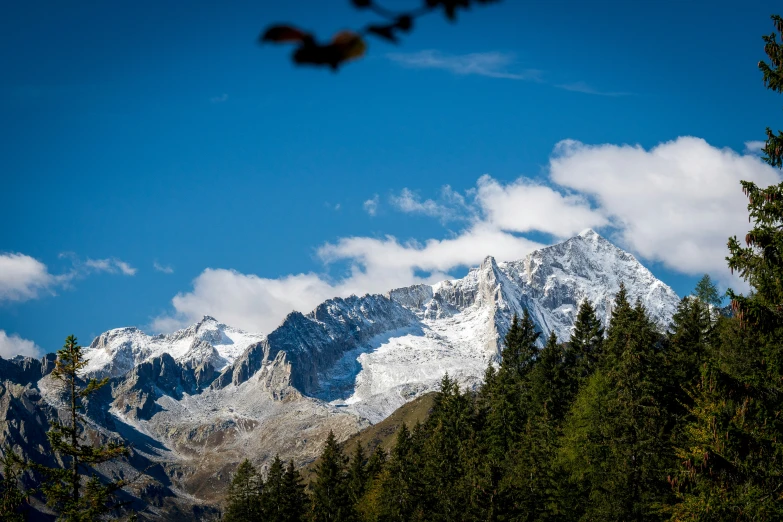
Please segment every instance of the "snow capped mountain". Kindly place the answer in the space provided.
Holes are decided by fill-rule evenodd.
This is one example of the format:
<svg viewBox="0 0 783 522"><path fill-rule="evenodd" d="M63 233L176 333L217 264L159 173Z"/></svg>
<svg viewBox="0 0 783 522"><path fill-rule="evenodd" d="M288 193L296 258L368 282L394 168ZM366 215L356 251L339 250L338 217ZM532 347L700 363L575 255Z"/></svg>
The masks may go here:
<svg viewBox="0 0 783 522"><path fill-rule="evenodd" d="M662 330L674 315L679 299L672 289L657 279L632 256L589 229L566 241L533 252L521 260L498 263L490 256L461 279L395 289L384 295L328 299L307 315L294 311L268 336L246 333L207 317L195 325L169 335L149 336L134 328L115 329L101 335L89 346L89 373L119 377L166 354L184 370L176 370L179 388L195 395L208 386L217 393L242 384L263 373L281 389L281 384L347 413L378 422L408 400L436 388L445 371L465 386L478 386L488 364L498 361L503 339L514 316L528 310L542 333L540 343L553 331L561 340L568 340L580 302L588 299L607 324L613 300L623 281L632 301L639 299ZM159 389L154 393L171 398L171 394Z"/></svg>
<svg viewBox="0 0 783 522"><path fill-rule="evenodd" d="M251 345L262 341L265 337L259 334L250 334L221 323L206 315L201 321L187 328L168 335L149 336L137 328L133 327L113 329L102 334L93 341L86 351L89 361L85 371L89 375L99 377L118 377L125 374L141 363L160 356L166 353L179 362L192 367L208 364L219 370L234 362Z"/></svg>
<svg viewBox="0 0 783 522"><path fill-rule="evenodd" d="M171 334L151 336L134 327L111 330L94 339L87 351L89 375L111 377L100 402L91 403L89 416L108 433L121 433L150 461L165 464L169 478L176 487L193 494L204 480L225 480L225 470L249 456L261 465L276 454L304 463L315 459L330 429L342 440L365 425L382 420L401 405L437 387L446 371L463 386L478 387L489 364L498 362L503 340L514 316L528 310L541 333L541 344L552 331L563 341L569 338L580 302L591 301L603 322L608 323L615 294L623 282L632 303L638 299L662 330L675 312L680 298L634 258L593 231L587 229L576 237L533 252L518 261L498 262L490 256L464 277L429 285L416 285L379 294L329 299L307 314L293 312L269 335L246 333L206 316L196 324ZM46 375L36 385L43 405L58 407ZM20 366L19 375L45 375L43 370L28 371Z"/></svg>

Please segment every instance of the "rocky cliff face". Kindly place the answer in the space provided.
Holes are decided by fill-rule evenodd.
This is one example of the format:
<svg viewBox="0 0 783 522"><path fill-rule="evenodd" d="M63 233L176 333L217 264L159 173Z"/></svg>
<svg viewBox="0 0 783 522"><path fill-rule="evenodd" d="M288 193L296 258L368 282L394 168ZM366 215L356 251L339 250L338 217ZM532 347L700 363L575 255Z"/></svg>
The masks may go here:
<svg viewBox="0 0 783 522"><path fill-rule="evenodd" d="M88 375L111 378L110 385L87 408L95 431L106 437L120 436L134 443L135 458L158 465L159 473L149 479L153 492L170 491L177 502L210 502L223 494L232 467L247 456L262 466L277 453L302 465L316 458L330 429L343 439L369 423L378 422L405 403L436 388L445 371L469 388L479 385L487 365L497 361L512 317L528 310L545 338L553 331L562 341L569 338L579 304L588 299L606 323L620 282L624 282L631 300L639 299L662 329L668 324L680 299L635 259L589 229L573 239L533 252L523 260L499 263L490 256L461 279L391 290L388 294L329 299L309 313L292 312L279 327L267 335L245 333L209 317L188 328L168 335L150 336L135 328L114 329L97 337L89 347ZM0 361L0 407L24 409L25 434L35 427L37 436L23 437L18 426L6 428L2 438L24 447L41 446L47 421L61 406L46 377L54 359Z"/></svg>

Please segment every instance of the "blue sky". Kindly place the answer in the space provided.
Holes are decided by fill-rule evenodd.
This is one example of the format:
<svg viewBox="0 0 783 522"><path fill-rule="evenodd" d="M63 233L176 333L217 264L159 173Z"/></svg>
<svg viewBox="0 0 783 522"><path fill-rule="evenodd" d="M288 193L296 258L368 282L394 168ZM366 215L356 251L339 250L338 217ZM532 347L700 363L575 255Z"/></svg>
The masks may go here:
<svg viewBox="0 0 783 522"><path fill-rule="evenodd" d="M484 254L504 259L592 226L632 252L681 295L689 292L700 273L710 272L725 285L733 283L721 268L726 236L748 229L737 178L776 183L779 174L763 165L745 143L763 138L763 128L779 123L781 99L763 89L756 63L764 57L761 35L772 31L773 2L505 2L462 13L455 25L434 14L422 20L399 46L371 39L367 56L335 73L291 65L289 48L256 45L257 34L270 23L289 21L324 36L374 19L338 1L273 0L258 2L166 2L20 2L7 6L0 22L0 148L3 195L0 223L0 340L23 350L56 350L71 332L85 343L109 328L135 324L149 331L176 328L206 312L248 329L267 330L291 308L305 308L332 294L373 291L448 275L460 276ZM390 8L417 5L417 1L387 1Z"/></svg>

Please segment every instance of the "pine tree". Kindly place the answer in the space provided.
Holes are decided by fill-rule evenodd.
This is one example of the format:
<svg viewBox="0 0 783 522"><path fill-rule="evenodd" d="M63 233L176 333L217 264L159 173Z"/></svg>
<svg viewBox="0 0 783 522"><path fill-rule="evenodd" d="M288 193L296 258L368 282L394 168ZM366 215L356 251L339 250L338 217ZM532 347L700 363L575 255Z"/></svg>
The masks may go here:
<svg viewBox="0 0 783 522"><path fill-rule="evenodd" d="M558 430L554 421L545 407L541 411L529 418L519 440L510 456L510 464L500 484L498 498L498 511L505 520L533 521L552 519L558 514L557 483L557 470L553 463L557 457L557 448Z"/></svg>
<svg viewBox="0 0 783 522"><path fill-rule="evenodd" d="M311 484L311 495L312 503L310 517L311 522L348 522L354 519L355 515L348 488L347 465L347 459L342 453L336 441L334 434L330 431L324 449L316 466L316 478Z"/></svg>
<svg viewBox="0 0 783 522"><path fill-rule="evenodd" d="M398 431L390 457L383 471L376 482L375 489L377 496L377 510L371 518L391 522L407 522L415 519L420 508L421 493L420 470L414 436L421 436L421 427L412 434L404 422Z"/></svg>
<svg viewBox="0 0 783 522"><path fill-rule="evenodd" d="M594 371L603 351L604 331L592 305L586 298L580 305L571 337L568 343L568 357L573 359L575 377L580 381L586 379Z"/></svg>
<svg viewBox="0 0 783 522"><path fill-rule="evenodd" d="M10 446L4 447L0 456L0 463L2 466L2 478L0 481L0 520L11 522L22 522L26 519L24 508L27 501L27 495L20 486L22 475L27 466L26 462L13 451Z"/></svg>
<svg viewBox="0 0 783 522"><path fill-rule="evenodd" d="M251 522L257 520L261 515L261 498L262 482L255 468L247 458L238 467L229 487L226 510L223 520L227 522Z"/></svg>
<svg viewBox="0 0 783 522"><path fill-rule="evenodd" d="M382 470L386 462L387 457L386 453L382 447L379 444L375 449L370 457L366 466L366 476L368 481L370 482L376 479Z"/></svg>
<svg viewBox="0 0 783 522"><path fill-rule="evenodd" d="M671 409L679 409L683 401L687 401L687 395L683 393L684 387L688 387L700 375L702 364L708 356L708 351L716 339L715 335L716 327L712 320L708 304L697 298L689 296L681 300L673 317L668 336L668 347L666 351L666 364L672 396L669 402Z"/></svg>
<svg viewBox="0 0 783 522"><path fill-rule="evenodd" d="M259 500L260 514L264 521L281 521L285 515L284 508L284 498L285 496L283 484L284 476L284 466L282 461L277 454L267 471L266 479L263 482L263 488Z"/></svg>
<svg viewBox="0 0 783 522"><path fill-rule="evenodd" d="M423 476L426 498L424 502L425 512L434 520L453 520L462 515L467 507L467 495L465 491L465 477L468 471L464 465L469 443L473 437L473 428L471 420L472 402L469 396L460 392L457 383L446 374L441 381L441 389L435 399L432 411L423 429L426 439L423 445Z"/></svg>
<svg viewBox="0 0 783 522"><path fill-rule="evenodd" d="M305 492L305 488L300 474L294 467L293 461L289 461L283 476L282 485L282 504L281 515L278 522L302 522L305 520L309 500Z"/></svg>
<svg viewBox="0 0 783 522"><path fill-rule="evenodd" d="M604 492L603 485L607 480L610 467L610 451L612 440L612 427L607 421L610 415L609 398L612 390L605 374L600 368L585 380L579 391L565 420L557 458L556 466L563 471L567 479L557 500L563 511L570 514L569 520L619 520L612 516L612 502L608 492Z"/></svg>
<svg viewBox="0 0 783 522"><path fill-rule="evenodd" d="M583 488L583 494L591 500L584 518L599 520L656 520L657 506L668 501L669 491L664 472L673 459L666 431L668 417L663 401L663 386L661 338L639 302L632 308L627 300L627 294L622 287L616 298L606 342L606 356L577 398L566 425L563 447L564 468L570 475L575 488Z"/></svg>
<svg viewBox="0 0 783 522"><path fill-rule="evenodd" d="M358 503L365 492L368 479L366 465L367 465L363 447L361 441L357 441L356 447L350 462L348 473L348 486L351 499L354 504Z"/></svg>
<svg viewBox="0 0 783 522"><path fill-rule="evenodd" d="M503 462L512 443L524 427L526 420L525 401L528 383L528 374L532 370L538 351L536 344L540 335L526 309L520 321L515 314L510 328L505 338L505 345L501 354L501 363L496 375L493 368L488 368L480 399L484 424L482 438L486 439L489 449L489 458L496 463Z"/></svg>
<svg viewBox="0 0 783 522"><path fill-rule="evenodd" d="M693 295L705 304L715 307L720 307L722 300L716 285L712 280L708 274L705 274L698 282L694 290Z"/></svg>
<svg viewBox="0 0 783 522"><path fill-rule="evenodd" d="M65 421L53 421L47 435L53 451L68 463L68 468L50 468L34 464L34 469L45 476L41 489L49 506L58 511L60 520L75 521L92 521L117 510L123 505L115 500L115 493L128 483L123 480L104 482L96 474L85 480L81 470L86 466L93 466L129 455L128 449L121 443L109 442L102 446L94 446L82 442L86 419L80 412L83 408L82 402L108 383L108 378L101 380L91 379L85 384L80 375L87 363L75 336L68 336L63 348L57 352L57 361L50 377L61 382L67 399L67 417Z"/></svg>
<svg viewBox="0 0 783 522"><path fill-rule="evenodd" d="M522 379L528 372L537 353L536 344L540 334L536 329L529 312L525 309L521 320L514 314L511 326L505 338L505 346L501 354L501 371L509 373L516 380Z"/></svg>
<svg viewBox="0 0 783 522"><path fill-rule="evenodd" d="M554 423L558 423L565 415L573 398L574 386L572 382L573 374L566 365L566 352L563 345L559 344L555 333L551 332L546 345L541 351L537 361L530 374L529 383L529 410L531 414L541 414L545 412L548 419Z"/></svg>

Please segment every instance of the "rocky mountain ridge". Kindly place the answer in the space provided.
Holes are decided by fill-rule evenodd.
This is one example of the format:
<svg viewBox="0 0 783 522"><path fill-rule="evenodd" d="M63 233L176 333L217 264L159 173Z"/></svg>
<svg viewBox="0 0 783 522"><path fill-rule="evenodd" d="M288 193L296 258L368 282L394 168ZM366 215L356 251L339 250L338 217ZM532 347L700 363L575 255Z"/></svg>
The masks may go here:
<svg viewBox="0 0 783 522"><path fill-rule="evenodd" d="M209 504L222 494L231 469L247 455L262 465L277 453L302 465L316 458L330 429L341 439L372 423L379 422L407 402L436 389L445 371L464 386L477 387L488 364L498 361L503 338L514 315L528 310L545 338L553 330L562 341L569 337L579 304L587 298L605 323L609 319L612 302L622 280L632 301L639 299L662 330L667 326L679 302L677 295L630 255L589 229L571 239L536 251L520 260L500 263L490 256L461 279L396 289L380 294L329 299L307 314L293 312L269 335L246 333L209 317L173 334L150 336L136 328L120 328L100 334L87 349L89 376L110 378L110 387L87 408L96 430L134 442L136 457L156 464L156 474L145 474L153 491L195 504ZM50 416L58 409L57 396L47 375L54 360L49 356L43 360L0 360L0 380L13 381L13 394L6 389L4 397L26 404L40 431L41 410ZM5 427L0 438L24 446L23 426L14 436Z"/></svg>

